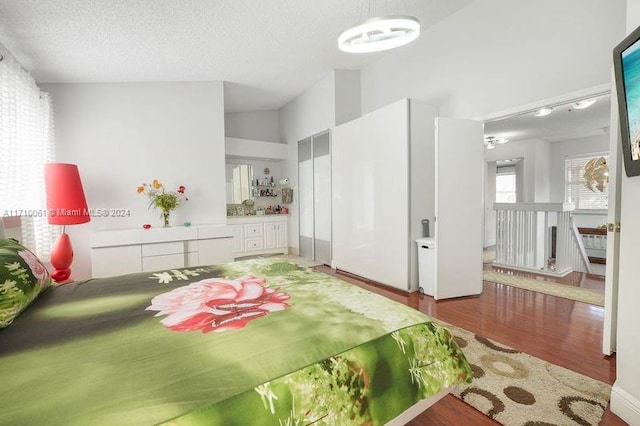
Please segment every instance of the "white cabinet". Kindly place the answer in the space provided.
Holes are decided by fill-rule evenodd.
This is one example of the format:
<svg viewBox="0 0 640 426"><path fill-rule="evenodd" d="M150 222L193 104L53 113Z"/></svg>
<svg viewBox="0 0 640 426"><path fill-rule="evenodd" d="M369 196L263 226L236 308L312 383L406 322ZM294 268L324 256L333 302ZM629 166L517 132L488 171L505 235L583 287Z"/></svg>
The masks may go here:
<svg viewBox="0 0 640 426"><path fill-rule="evenodd" d="M271 216L231 217L227 221L233 227L234 243L234 254L236 258L246 256L261 254L275 254L279 253L288 254L288 217L285 215L273 215Z"/></svg>
<svg viewBox="0 0 640 426"><path fill-rule="evenodd" d="M234 244L233 231L230 227L223 225L200 225L202 226L162 228L146 230L125 230L99 231L93 235L91 252L92 274L94 278L141 272L145 272L224 263L233 261Z"/></svg>
<svg viewBox="0 0 640 426"><path fill-rule="evenodd" d="M264 224L264 248L268 249L272 249L277 247L276 241L277 237L277 230L278 224L268 223L270 224Z"/></svg>
<svg viewBox="0 0 640 426"><path fill-rule="evenodd" d="M234 248L234 253L241 253L245 251L244 240L244 225L232 225L233 230Z"/></svg>
<svg viewBox="0 0 640 426"><path fill-rule="evenodd" d="M287 247L288 243L288 238L287 223L264 223L264 249L271 249L282 248Z"/></svg>

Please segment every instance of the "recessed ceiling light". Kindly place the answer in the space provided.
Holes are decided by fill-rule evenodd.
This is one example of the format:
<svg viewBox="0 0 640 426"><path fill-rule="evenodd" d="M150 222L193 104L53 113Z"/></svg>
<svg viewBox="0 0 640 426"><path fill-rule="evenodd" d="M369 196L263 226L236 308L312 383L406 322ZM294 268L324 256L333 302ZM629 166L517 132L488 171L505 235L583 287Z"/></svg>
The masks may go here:
<svg viewBox="0 0 640 426"><path fill-rule="evenodd" d="M545 107L538 109L533 115L537 117L543 117L548 115L552 113L553 112L553 108L549 107Z"/></svg>
<svg viewBox="0 0 640 426"><path fill-rule="evenodd" d="M574 109L584 109L589 107L594 104L597 100L598 99L588 99L584 100L578 101L573 104Z"/></svg>

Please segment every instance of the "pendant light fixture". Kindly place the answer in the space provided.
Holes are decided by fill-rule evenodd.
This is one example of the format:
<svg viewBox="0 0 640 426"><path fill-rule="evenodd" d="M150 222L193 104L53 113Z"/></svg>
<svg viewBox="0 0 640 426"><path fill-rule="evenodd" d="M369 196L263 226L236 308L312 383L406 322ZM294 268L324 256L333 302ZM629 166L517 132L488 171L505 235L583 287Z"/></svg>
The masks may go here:
<svg viewBox="0 0 640 426"><path fill-rule="evenodd" d="M338 45L340 50L350 53L365 53L382 51L391 49L405 45L417 39L420 33L420 22L416 17L398 14L396 15L384 15L361 20L343 31L338 38ZM372 9L372 0L369 0L369 5L368 10L370 15ZM373 10L375 13L375 4ZM362 9L364 12L364 5Z"/></svg>

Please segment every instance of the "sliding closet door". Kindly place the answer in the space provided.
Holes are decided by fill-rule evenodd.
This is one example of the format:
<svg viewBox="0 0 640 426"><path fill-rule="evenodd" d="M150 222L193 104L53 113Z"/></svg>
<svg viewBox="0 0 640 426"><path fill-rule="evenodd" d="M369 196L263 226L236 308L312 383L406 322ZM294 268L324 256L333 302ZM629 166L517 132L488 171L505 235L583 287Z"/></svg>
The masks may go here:
<svg viewBox="0 0 640 426"><path fill-rule="evenodd" d="M357 119L337 127L332 133L333 183L333 225L334 267L404 290L408 290L409 276L409 199L408 100L403 100L367 114Z"/></svg>
<svg viewBox="0 0 640 426"><path fill-rule="evenodd" d="M314 208L313 183L314 179L313 170L312 138L310 137L303 140L298 143L298 164L299 198L299 240L300 256L313 260Z"/></svg>
<svg viewBox="0 0 640 426"><path fill-rule="evenodd" d="M331 264L331 240L332 222L331 199L332 195L331 180L331 144L329 131L313 136L312 149L313 147L314 195L314 260L329 265Z"/></svg>

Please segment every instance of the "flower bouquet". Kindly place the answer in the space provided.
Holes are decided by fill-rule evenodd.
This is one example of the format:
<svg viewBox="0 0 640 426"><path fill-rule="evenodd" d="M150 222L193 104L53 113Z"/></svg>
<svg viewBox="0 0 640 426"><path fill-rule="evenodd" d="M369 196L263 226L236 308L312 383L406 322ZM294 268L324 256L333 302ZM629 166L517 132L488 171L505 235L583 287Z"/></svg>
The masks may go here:
<svg viewBox="0 0 640 426"><path fill-rule="evenodd" d="M186 188L182 185L175 191L167 191L163 184L156 179L150 184L145 183L137 187L137 192L148 196L151 200L148 208L157 208L161 210L161 216L163 220L164 227L169 227L169 214L183 202L189 200L184 194Z"/></svg>

